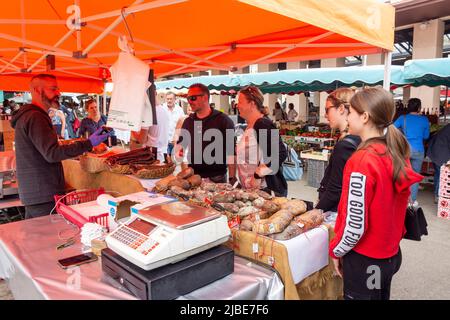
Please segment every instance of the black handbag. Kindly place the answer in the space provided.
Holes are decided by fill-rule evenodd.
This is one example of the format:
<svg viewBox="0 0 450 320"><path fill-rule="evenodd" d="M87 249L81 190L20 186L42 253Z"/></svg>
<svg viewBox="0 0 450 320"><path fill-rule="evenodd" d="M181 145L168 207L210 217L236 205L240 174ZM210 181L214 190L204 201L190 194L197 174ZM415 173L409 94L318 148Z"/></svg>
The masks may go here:
<svg viewBox="0 0 450 320"><path fill-rule="evenodd" d="M424 215L422 208L419 207L415 208L409 204L406 210L405 224L406 230L406 234L404 235L404 239L412 240L417 241L421 241L421 236L428 235L427 226L427 222Z"/></svg>

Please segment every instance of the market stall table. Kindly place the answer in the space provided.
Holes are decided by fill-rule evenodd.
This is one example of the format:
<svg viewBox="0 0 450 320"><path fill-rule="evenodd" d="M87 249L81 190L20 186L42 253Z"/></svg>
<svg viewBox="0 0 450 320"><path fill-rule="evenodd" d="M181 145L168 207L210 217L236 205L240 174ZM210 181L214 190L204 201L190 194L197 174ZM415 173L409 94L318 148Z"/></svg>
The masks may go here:
<svg viewBox="0 0 450 320"><path fill-rule="evenodd" d="M291 243L297 244L302 243L300 247L309 249L303 252L304 261L311 261L312 257L306 257L310 250L307 244L312 240L309 233L287 243L268 241L263 237L257 237L262 255L255 259L259 262L267 265L269 253L273 251L272 255L274 256L276 263L274 267L280 274L286 288L285 293L285 299L337 299L342 297L342 280L333 275L333 269L331 264L323 264L323 268L316 266L316 270L300 268L304 263L294 264L292 259L302 260L302 256L298 257L294 257L288 252L293 250L285 247ZM118 191L122 194L128 194L141 191L151 186L155 180L144 181L129 176L107 172L102 172L98 174L91 174L84 171L80 166L79 162L75 160L66 160L62 162L65 170L66 182L70 185L80 189L89 189L91 185L96 188L102 186L107 190L113 190ZM233 230L234 238L229 244L237 254L253 260L255 257L252 251L252 244L256 236L251 232L239 231ZM327 247L321 240L320 259L317 260L323 261L323 254L327 252ZM331 239L333 234L331 229L329 231L330 235L325 239Z"/></svg>
<svg viewBox="0 0 450 320"><path fill-rule="evenodd" d="M16 196L5 196L4 198L0 199L0 210L5 209L13 208L23 206L23 205L18 195L14 195Z"/></svg>
<svg viewBox="0 0 450 320"><path fill-rule="evenodd" d="M237 254L262 263L267 264L271 262L280 275L285 287L285 300L332 300L341 299L343 295L343 280L335 275L332 261L328 258L327 251L328 246L325 242L325 263L323 260L323 232L328 232L327 240L332 239L334 235L332 227L328 225L324 225L319 228L314 229L291 239L287 241L276 241L264 236L256 236L253 232L238 230L232 230L233 236L229 244ZM254 244L257 243L258 253L254 253Z"/></svg>
<svg viewBox="0 0 450 320"><path fill-rule="evenodd" d="M113 286L115 282L110 278L103 275L100 261L83 265L78 268L64 270L57 265L57 260L63 258L81 253L82 246L79 241L73 246L60 251L56 251L56 246L62 242L57 235L62 232L67 235L76 231L59 216L46 216L0 226L0 278L6 279L15 299L135 299L135 297ZM180 299L282 299L284 295L283 285L276 272L260 266L240 257L235 257L235 268L234 273L209 285L194 291Z"/></svg>
<svg viewBox="0 0 450 320"><path fill-rule="evenodd" d="M70 159L62 161L66 184L71 188L79 190L86 189L93 189L102 187L107 191L114 191L121 195L126 195L132 193L144 191L151 186L149 185L143 186L140 180L126 175L114 173L108 171L104 171L99 173L91 173L87 172L82 169L78 160Z"/></svg>

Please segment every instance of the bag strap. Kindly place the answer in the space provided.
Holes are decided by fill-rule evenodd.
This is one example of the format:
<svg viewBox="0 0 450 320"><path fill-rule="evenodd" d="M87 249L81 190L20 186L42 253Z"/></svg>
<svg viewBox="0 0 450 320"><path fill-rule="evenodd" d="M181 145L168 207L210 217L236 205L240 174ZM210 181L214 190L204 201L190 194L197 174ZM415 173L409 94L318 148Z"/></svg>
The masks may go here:
<svg viewBox="0 0 450 320"><path fill-rule="evenodd" d="M406 137L406 115L403 115L404 120L403 123L403 129L405 137Z"/></svg>
<svg viewBox="0 0 450 320"><path fill-rule="evenodd" d="M291 151L292 148L286 145L287 147L287 157L286 161L288 162L292 162Z"/></svg>

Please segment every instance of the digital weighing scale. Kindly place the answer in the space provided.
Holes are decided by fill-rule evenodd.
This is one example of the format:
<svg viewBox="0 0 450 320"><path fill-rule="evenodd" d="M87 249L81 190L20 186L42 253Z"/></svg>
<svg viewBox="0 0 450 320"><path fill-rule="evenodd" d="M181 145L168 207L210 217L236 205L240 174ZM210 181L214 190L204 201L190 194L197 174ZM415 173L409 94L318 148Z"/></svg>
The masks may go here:
<svg viewBox="0 0 450 320"><path fill-rule="evenodd" d="M227 222L227 218L218 211L183 202L172 202L153 206L141 210L130 218L127 222L121 225L106 237L106 242L109 248L127 260L145 270L151 270L181 260L227 241L231 233Z"/></svg>

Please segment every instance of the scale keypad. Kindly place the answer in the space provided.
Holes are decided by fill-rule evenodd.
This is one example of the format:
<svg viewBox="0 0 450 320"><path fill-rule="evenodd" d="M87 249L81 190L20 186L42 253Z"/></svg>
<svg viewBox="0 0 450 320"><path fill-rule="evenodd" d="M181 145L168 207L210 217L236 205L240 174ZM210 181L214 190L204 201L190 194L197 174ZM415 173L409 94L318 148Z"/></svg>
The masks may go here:
<svg viewBox="0 0 450 320"><path fill-rule="evenodd" d="M158 242L129 228L125 226L120 227L111 237L115 239L135 250L145 255L146 255L158 246L159 244Z"/></svg>

